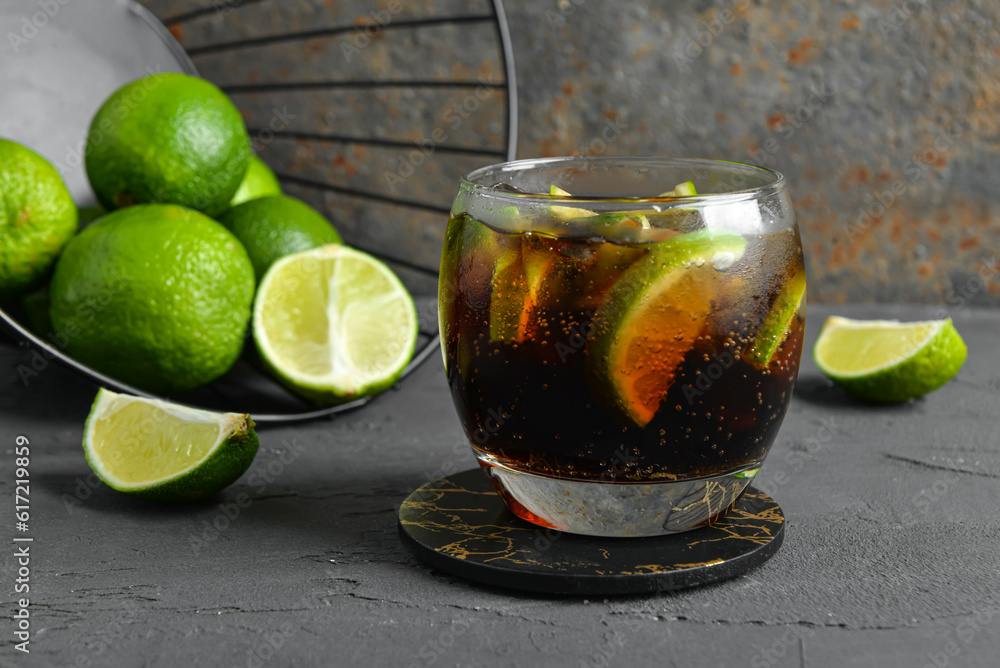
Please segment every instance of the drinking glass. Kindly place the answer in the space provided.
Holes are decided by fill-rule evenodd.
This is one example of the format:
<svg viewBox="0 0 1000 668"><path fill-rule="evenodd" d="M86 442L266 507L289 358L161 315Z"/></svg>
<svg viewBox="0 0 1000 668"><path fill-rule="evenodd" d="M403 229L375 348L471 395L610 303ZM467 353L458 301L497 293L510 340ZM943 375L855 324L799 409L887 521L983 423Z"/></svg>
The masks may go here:
<svg viewBox="0 0 1000 668"><path fill-rule="evenodd" d="M478 169L463 177L447 227L440 274L439 311L442 348L451 396L476 458L499 495L516 515L535 524L573 533L601 536L648 536L680 532L708 524L729 510L759 470L777 433L792 394L802 349L805 314L805 271L799 234L783 177L772 170L732 162L648 157L574 157L515 161Z"/></svg>

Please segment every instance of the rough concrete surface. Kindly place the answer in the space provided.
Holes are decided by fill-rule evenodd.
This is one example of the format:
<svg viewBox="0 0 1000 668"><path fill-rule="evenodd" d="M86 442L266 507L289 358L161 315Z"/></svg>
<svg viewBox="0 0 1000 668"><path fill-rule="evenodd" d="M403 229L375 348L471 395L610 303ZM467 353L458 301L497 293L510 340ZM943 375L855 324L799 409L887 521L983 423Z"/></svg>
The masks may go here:
<svg viewBox="0 0 1000 668"><path fill-rule="evenodd" d="M31 655L13 650L14 544L3 551L0 665L255 666L328 665L461 666L812 666L933 666L935 658L960 666L995 666L1000 646L1000 591L997 587L1000 477L998 353L994 343L1000 314L969 308L952 314L969 347L971 360L952 383L923 399L896 407L858 405L829 384L806 358L788 416L757 483L781 503L788 519L786 543L769 563L740 579L677 594L593 600L530 595L472 584L424 567L407 552L397 533L395 508L408 493L433 477L472 467L436 355L402 385L363 409L329 420L260 429L261 451L249 473L211 502L170 507L138 501L93 482L80 448L82 425L96 389L61 367L47 367L25 387L14 370L31 359L27 351L0 346L0 500L8 505L0 524L9 541L14 529L13 443L19 434L31 440ZM928 307L838 307L845 316L927 317ZM808 323L807 350L831 307L813 305ZM242 492L251 500L243 509L235 504Z"/></svg>

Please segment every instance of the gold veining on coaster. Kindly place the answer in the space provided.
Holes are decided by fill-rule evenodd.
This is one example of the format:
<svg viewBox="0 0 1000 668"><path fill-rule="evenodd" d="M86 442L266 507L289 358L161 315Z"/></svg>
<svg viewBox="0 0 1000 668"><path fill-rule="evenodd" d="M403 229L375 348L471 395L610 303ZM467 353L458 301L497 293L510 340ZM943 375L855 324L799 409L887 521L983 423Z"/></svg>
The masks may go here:
<svg viewBox="0 0 1000 668"><path fill-rule="evenodd" d="M767 496L753 489L747 490L723 518L706 527L669 537L671 548L661 561L648 561L649 557L658 555L656 550L637 553L646 558L636 563L628 563L627 551L616 547L624 545L615 539L591 543L585 538L530 524L517 518L504 508L499 509L495 492L476 476L465 478L474 486L458 484L451 479L442 479L426 485L406 499L400 508L400 522L405 531L421 530L435 552L451 559L496 567L575 575L620 576L663 574L724 564L726 560L711 553L720 551L721 545L735 543L764 546L773 541L783 525L784 518L778 505ZM561 540L563 549L571 544L573 557L554 559L550 549ZM632 539L632 545L657 545L653 539Z"/></svg>

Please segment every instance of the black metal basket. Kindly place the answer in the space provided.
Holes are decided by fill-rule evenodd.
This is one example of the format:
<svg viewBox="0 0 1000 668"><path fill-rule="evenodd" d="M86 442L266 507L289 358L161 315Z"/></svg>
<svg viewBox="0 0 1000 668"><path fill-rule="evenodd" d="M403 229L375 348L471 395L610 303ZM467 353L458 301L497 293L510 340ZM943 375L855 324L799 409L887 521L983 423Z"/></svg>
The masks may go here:
<svg viewBox="0 0 1000 668"><path fill-rule="evenodd" d="M361 3L337 3L337 11L326 7L320 17L312 3L251 0L176 2L145 0L149 11L134 3L123 8L175 52L178 70L198 73L221 87L243 112L257 153L275 170L287 194L298 196L326 214L350 244L387 262L414 293L421 318L417 352L403 374L403 379L438 349L436 291L441 235L461 173L490 162L515 159L517 139L517 106L514 64L502 0L464 3L464 13L436 13L437 6L407 15L406 3L361 11ZM309 419L353 409L366 403L370 398L334 406L317 406L289 392L265 373L250 344L242 357L227 375L200 389L168 398L172 401L201 408L249 412L257 422L282 422ZM30 331L17 306L0 311L0 320L19 342L111 389L143 396L154 396L96 371L66 355L59 347ZM182 13L170 13L177 4L187 7ZM11 137L30 146L30 138ZM150 12L159 15L169 34Z"/></svg>

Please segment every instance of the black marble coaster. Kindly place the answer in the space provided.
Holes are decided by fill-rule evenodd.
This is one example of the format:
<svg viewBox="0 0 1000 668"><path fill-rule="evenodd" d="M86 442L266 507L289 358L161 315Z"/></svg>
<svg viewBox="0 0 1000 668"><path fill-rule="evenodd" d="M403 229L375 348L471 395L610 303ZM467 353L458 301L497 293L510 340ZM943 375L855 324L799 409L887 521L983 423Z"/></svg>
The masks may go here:
<svg viewBox="0 0 1000 668"><path fill-rule="evenodd" d="M765 493L749 488L726 516L709 526L684 533L648 538L608 538L580 536L534 525L520 519L508 510L480 469L455 474L424 485L404 500L399 512L400 531L406 543L411 545L419 558L431 566L465 578L492 585L547 593L593 595L652 593L687 588L741 575L765 562L778 550L783 540L784 516L778 504Z"/></svg>

